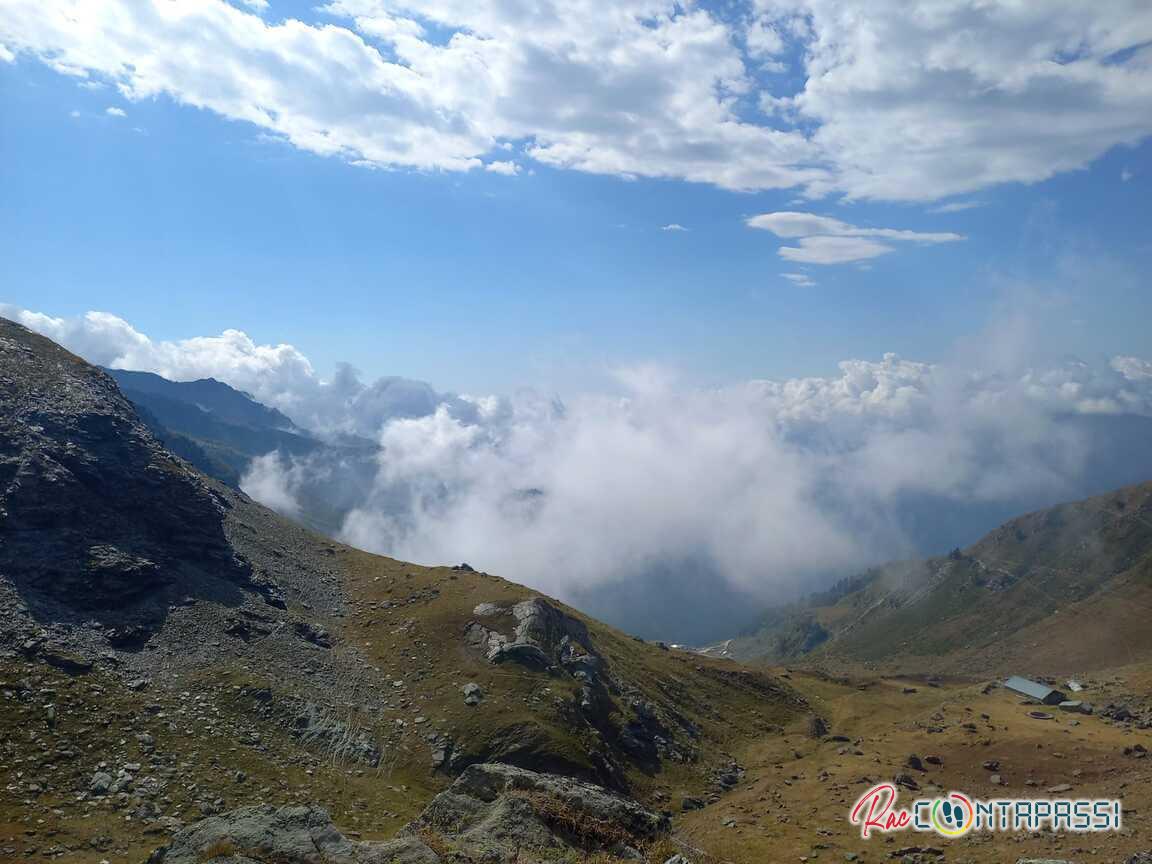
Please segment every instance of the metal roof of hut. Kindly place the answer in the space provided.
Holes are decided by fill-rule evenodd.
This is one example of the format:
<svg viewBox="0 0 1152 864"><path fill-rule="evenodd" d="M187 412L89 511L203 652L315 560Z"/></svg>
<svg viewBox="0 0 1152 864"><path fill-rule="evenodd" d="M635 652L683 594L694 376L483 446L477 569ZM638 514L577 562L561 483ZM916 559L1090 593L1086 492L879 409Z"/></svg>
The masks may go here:
<svg viewBox="0 0 1152 864"><path fill-rule="evenodd" d="M1012 676L1003 684L1007 689L1045 704L1057 704L1066 700L1066 695L1046 685L1018 676Z"/></svg>

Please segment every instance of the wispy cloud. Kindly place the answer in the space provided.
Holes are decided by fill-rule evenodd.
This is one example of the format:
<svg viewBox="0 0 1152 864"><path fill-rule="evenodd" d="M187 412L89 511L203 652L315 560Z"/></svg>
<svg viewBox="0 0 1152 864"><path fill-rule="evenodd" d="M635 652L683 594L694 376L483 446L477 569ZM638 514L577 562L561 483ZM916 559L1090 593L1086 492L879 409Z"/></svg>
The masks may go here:
<svg viewBox="0 0 1152 864"><path fill-rule="evenodd" d="M791 272L781 274L783 278L788 280L796 285L804 287L812 287L818 285L808 274Z"/></svg>
<svg viewBox="0 0 1152 864"><path fill-rule="evenodd" d="M960 200L958 201L949 202L933 208L928 212L944 214L960 212L984 206L984 202L976 200Z"/></svg>
<svg viewBox="0 0 1152 864"><path fill-rule="evenodd" d="M751 217L746 220L748 227L768 231L779 237L799 241L796 246L782 245L777 253L784 259L801 263L830 265L866 260L887 254L895 250L895 246L879 241L884 240L922 244L935 244L964 240L963 235L949 232L918 232L900 229L859 227L831 217L796 211L780 211Z"/></svg>
<svg viewBox="0 0 1152 864"><path fill-rule="evenodd" d="M684 226L677 223L669 223L660 228L661 231L670 232L685 232L690 230Z"/></svg>
<svg viewBox="0 0 1152 864"><path fill-rule="evenodd" d="M118 107L113 106L105 109L105 114L109 116L120 118L126 117L127 115L126 111Z"/></svg>

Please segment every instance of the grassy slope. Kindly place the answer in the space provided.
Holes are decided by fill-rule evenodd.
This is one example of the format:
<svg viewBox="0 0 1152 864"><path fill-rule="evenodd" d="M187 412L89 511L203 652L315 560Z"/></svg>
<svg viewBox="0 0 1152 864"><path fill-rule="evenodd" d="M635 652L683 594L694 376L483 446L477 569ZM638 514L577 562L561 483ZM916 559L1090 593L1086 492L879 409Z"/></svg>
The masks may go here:
<svg viewBox="0 0 1152 864"><path fill-rule="evenodd" d="M1034 673L1076 657L1076 668L1096 668L1134 660L1152 652L1152 628L1140 626L1152 604L1149 564L1152 559L1152 482L1027 515L1008 523L956 556L884 566L855 582L843 596L816 600L816 605L777 617L762 632L734 643L737 655L784 659L800 656L801 652L779 653L808 617L828 631L831 637L812 651L810 659L825 662L861 661L865 663L941 671L971 671L1006 667L1026 656Z"/></svg>
<svg viewBox="0 0 1152 864"><path fill-rule="evenodd" d="M280 721L260 717L259 691L290 696L299 689L221 653L220 663L134 693L101 667L86 676L70 677L45 665L0 658L0 790L0 853L29 857L51 847L67 862L142 860L164 835L131 818L135 797L76 800L102 761L114 776L120 764L140 762L143 775L154 776L171 767L165 812L187 821L201 816L201 803L219 800L224 808L266 802L316 801L328 808L340 826L371 840L389 837L451 780L432 770L425 736L433 729L476 748L515 729L518 738L535 740L540 753L585 765L592 741L569 722L556 703L571 696L574 682L512 665L493 666L466 649L460 637L477 602L513 603L536 593L492 576L416 566L323 541L336 550L350 604L336 642L356 640L373 664L398 681L396 707L380 716L363 716L356 708L357 675L348 673L347 710L339 718L386 743L379 769L334 761L321 750L301 746ZM701 729L697 762L670 764L650 776L634 767L628 771L635 795L656 807L705 791L714 767L807 710L796 693L768 673L643 643L565 608L588 624L594 643L608 661L614 677L637 687L648 700L667 700ZM479 707L464 705L459 687L468 681L480 683L488 696ZM56 704L59 720L53 728L44 719L46 704ZM155 751L143 748L136 739L143 732L156 738ZM237 769L248 775L242 784L233 779ZM31 782L44 791L29 792Z"/></svg>
<svg viewBox="0 0 1152 864"><path fill-rule="evenodd" d="M577 732L558 702L569 702L579 687L567 676L553 677L512 664L493 666L465 647L461 637L476 605L485 601L507 605L539 595L528 588L488 575L417 566L349 549L341 550L354 611L345 625L345 636L364 645L377 665L401 673L415 668L420 672L420 708L451 732L460 744L474 751L512 727L532 728L542 751L565 756L578 766L587 764L587 753L595 744L586 731ZM612 678L635 689L646 699L673 707L700 729L700 765L665 764L663 771L650 777L634 767L629 779L642 798L659 789L674 794L687 787L699 790L701 767L711 765L732 743L761 735L796 716L804 707L794 692L769 674L641 642L559 603L564 612L586 622L594 645L607 661ZM481 685L488 695L481 707L466 706L461 699L460 687L471 680ZM391 609L379 608L384 601L432 595L436 597ZM616 698L620 720L628 716L627 698Z"/></svg>

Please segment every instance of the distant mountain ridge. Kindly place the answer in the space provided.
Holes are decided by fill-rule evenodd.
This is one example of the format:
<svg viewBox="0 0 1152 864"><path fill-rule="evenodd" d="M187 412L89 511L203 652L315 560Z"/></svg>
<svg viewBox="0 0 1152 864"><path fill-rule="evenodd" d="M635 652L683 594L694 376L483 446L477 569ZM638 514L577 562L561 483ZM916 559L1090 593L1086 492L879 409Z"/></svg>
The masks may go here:
<svg viewBox="0 0 1152 864"><path fill-rule="evenodd" d="M147 427L167 448L210 476L238 490L254 459L276 452L289 459L310 460L318 465L354 462L363 464L368 477L379 448L373 441L346 434L335 440L323 440L294 424L292 420L278 410L258 402L251 395L212 378L186 382L171 381L155 373L112 369L103 370L116 381L125 397L131 401ZM310 527L333 536L338 533L351 499L325 480L326 472L319 470L311 473L297 512L291 514Z"/></svg>
<svg viewBox="0 0 1152 864"><path fill-rule="evenodd" d="M189 381L173 381L152 372L104 368L105 372L115 380L123 392L131 391L141 397L156 398L195 405L225 423L256 429L275 429L304 434L283 412L257 401L252 395L212 378Z"/></svg>
<svg viewBox="0 0 1152 864"><path fill-rule="evenodd" d="M829 665L848 662L939 672L987 673L1025 663L1033 671L1074 665L1089 668L1134 661L1152 652L1152 481L1095 497L1034 512L1009 521L969 547L941 557L890 563L845 580L797 605L770 610L754 631L705 651L736 658Z"/></svg>

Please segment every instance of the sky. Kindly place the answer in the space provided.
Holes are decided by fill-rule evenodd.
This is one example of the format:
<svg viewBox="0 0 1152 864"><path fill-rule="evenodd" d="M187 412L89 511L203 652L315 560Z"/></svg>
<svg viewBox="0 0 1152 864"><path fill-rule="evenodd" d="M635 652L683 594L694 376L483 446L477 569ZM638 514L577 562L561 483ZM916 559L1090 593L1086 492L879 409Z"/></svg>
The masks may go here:
<svg viewBox="0 0 1152 864"><path fill-rule="evenodd" d="M615 366L656 362L703 382L833 373L839 360L894 353L933 363L985 326L1012 290L1040 291L1065 309L1051 350L1085 356L1147 353L1152 252L1147 203L1152 159L1152 12L1145 3L1060 3L1063 14L1020 3L933 2L907 15L901 2L714 3L594 2L411 0L342 0L327 5L296 2L10 0L0 8L0 170L4 300L64 317L96 308L123 316L157 339L176 339L239 329L261 342L299 345L325 375L345 360L368 375L401 374L462 391L507 392L526 385L565 392L602 386Z"/></svg>
<svg viewBox="0 0 1152 864"><path fill-rule="evenodd" d="M322 438L350 432L380 445L369 465L265 455L249 466L244 491L292 516L320 501L343 514L338 537L361 547L425 563L464 561L543 589L644 636L701 641L732 634L751 612L887 559L948 551L1020 512L1152 477L1152 289L1152 7L1144 1L899 0L565 0L4 0L0 6L0 310L95 362L185 380L211 376L245 390Z"/></svg>

